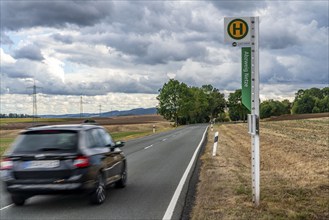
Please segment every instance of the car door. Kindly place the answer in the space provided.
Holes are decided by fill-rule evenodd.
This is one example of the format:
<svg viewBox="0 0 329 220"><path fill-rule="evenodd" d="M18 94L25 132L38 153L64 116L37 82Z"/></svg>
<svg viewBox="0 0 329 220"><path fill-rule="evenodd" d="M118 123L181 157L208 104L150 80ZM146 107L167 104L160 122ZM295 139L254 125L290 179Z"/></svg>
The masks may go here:
<svg viewBox="0 0 329 220"><path fill-rule="evenodd" d="M113 140L109 133L103 129L98 129L98 131L103 141L107 146L112 146L108 148L110 148L109 157L110 162L111 160L111 164L108 170L108 174L110 177L108 181L111 182L115 181L119 179L120 179L123 168L123 160L124 158L122 150L120 148L116 148Z"/></svg>
<svg viewBox="0 0 329 220"><path fill-rule="evenodd" d="M86 141L91 163L92 165L90 169L92 169L92 172L95 176L101 169L106 175L107 173L107 168L112 165L110 165L112 161L109 160L110 150L105 144L100 137L96 128L95 128L88 130L86 133Z"/></svg>

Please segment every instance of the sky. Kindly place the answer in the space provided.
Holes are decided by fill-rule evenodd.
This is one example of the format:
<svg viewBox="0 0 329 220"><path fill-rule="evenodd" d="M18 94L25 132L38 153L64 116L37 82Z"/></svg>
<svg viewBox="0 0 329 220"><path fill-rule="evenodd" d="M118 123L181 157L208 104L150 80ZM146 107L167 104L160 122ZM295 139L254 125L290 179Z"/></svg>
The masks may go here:
<svg viewBox="0 0 329 220"><path fill-rule="evenodd" d="M80 96L83 101L83 112L92 112L155 107L158 103L156 98L160 89L171 77L192 86L212 85L226 95L241 88L241 49L224 42L224 17L242 17L259 16L260 24L260 100L270 99L281 100L286 99L293 100L296 91L316 87L321 88L329 86L328 53L328 19L329 4L327 0L289 1L199 1L195 0L185 1L115 1L101 0L97 1L41 0L0 0L1 44L0 50L1 66L0 72L1 76L1 114L11 113L33 114L32 85L36 84L38 114L71 114L80 112Z"/></svg>

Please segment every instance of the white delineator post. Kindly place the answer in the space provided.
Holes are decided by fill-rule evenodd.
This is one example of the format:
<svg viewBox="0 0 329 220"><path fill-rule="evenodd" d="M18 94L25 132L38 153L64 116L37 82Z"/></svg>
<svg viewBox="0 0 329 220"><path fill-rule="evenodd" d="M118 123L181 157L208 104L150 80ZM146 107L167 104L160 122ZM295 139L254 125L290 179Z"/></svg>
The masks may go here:
<svg viewBox="0 0 329 220"><path fill-rule="evenodd" d="M216 156L217 152L218 140L218 132L215 132L214 141L213 149L212 156Z"/></svg>
<svg viewBox="0 0 329 220"><path fill-rule="evenodd" d="M253 201L256 206L259 206L260 200L260 149L259 126L259 17L251 17L251 36L252 34L251 43L251 59L252 66L251 83L251 104L252 110L251 108L251 113L255 118L253 125L255 131L251 134L252 156L252 185Z"/></svg>

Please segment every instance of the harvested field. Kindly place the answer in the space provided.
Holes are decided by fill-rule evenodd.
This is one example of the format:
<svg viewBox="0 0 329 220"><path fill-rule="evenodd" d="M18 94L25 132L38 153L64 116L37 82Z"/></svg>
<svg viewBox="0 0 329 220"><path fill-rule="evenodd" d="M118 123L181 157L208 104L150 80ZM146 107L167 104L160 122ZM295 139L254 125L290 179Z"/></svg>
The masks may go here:
<svg viewBox="0 0 329 220"><path fill-rule="evenodd" d="M204 154L201 158L202 163L194 209L190 219L295 219L329 219L329 117L313 119L265 122L260 123L261 157L261 196L260 205L257 209L252 205L251 186L251 164L250 137L247 131L247 124L224 124L216 127L214 132L208 131L208 144ZM218 153L216 157L211 156L213 141L213 135L216 130L219 130Z"/></svg>
<svg viewBox="0 0 329 220"><path fill-rule="evenodd" d="M148 124L160 122L167 122L162 116L158 115L143 115L139 116L122 116L106 118L91 118L99 124L103 126L106 125L118 125L141 124ZM32 119L20 119L2 118L0 125L0 130L4 130L23 129L34 125ZM77 124L84 123L82 122L88 118L48 118L40 118L36 120L35 124L47 125L62 124Z"/></svg>
<svg viewBox="0 0 329 220"><path fill-rule="evenodd" d="M327 113L322 113L304 114L295 114L293 115L289 114L278 116L273 116L269 118L264 119L264 121L274 121L291 120L307 119L318 118L329 117L329 112L325 112Z"/></svg>
<svg viewBox="0 0 329 220"><path fill-rule="evenodd" d="M153 133L153 124L156 128L156 132L160 132L174 128L170 123L162 118L162 116L156 115L143 115L141 116L124 116L109 118L93 118L97 123L105 127L111 134L115 140L121 140L125 141L143 136L149 135ZM18 134L20 130L25 129L33 125L32 119L1 119L0 128L0 157L7 148L8 148ZM86 119L44 119L38 119L40 124L54 125L59 124L79 124Z"/></svg>

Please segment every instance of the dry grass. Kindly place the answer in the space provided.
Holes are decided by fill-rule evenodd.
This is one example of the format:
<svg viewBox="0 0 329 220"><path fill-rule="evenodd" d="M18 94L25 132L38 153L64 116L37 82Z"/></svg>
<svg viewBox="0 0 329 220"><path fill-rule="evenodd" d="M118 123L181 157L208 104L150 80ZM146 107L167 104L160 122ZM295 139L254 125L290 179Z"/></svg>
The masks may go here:
<svg viewBox="0 0 329 220"><path fill-rule="evenodd" d="M253 205L251 199L251 180L250 137L247 132L247 124L229 124L221 125L214 130L219 130L218 154L215 158L211 156L214 132L209 131L208 145L204 154L201 158L203 162L200 175L195 204L191 217L193 219L329 219L329 118L322 119L282 121L278 122L261 122L261 204L257 209Z"/></svg>

